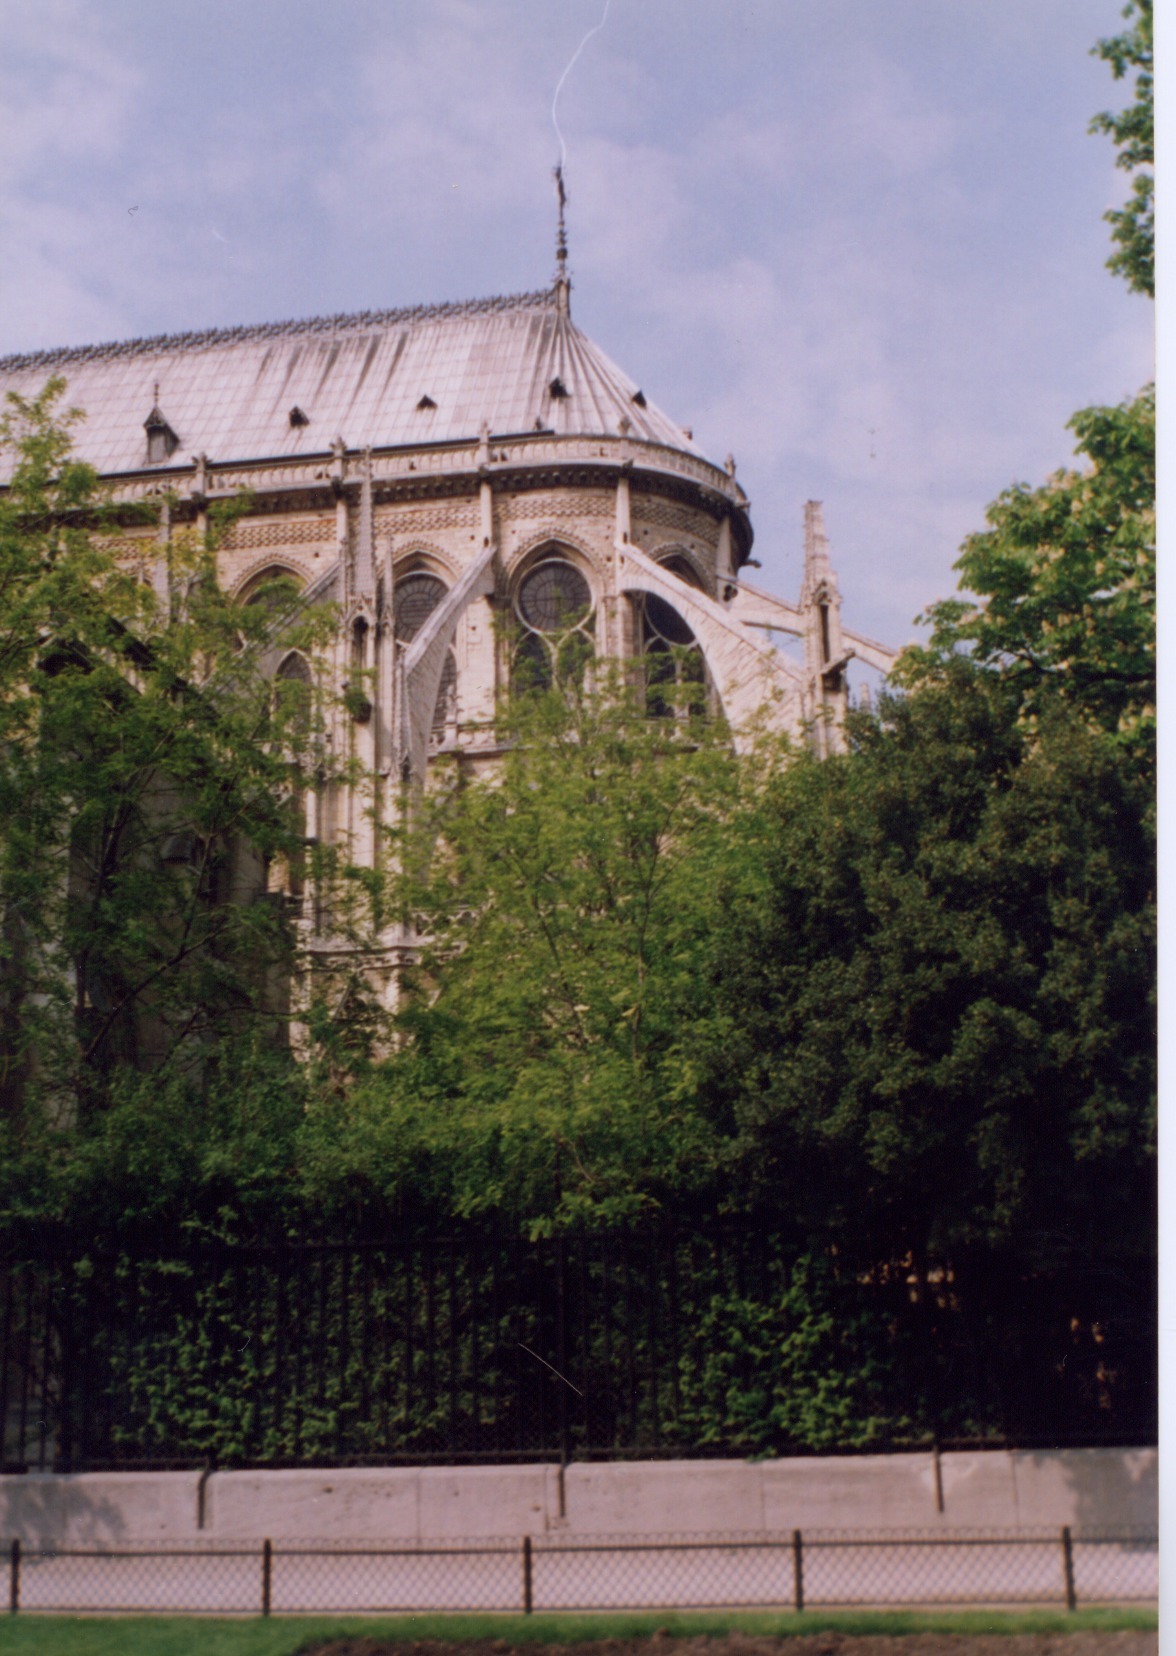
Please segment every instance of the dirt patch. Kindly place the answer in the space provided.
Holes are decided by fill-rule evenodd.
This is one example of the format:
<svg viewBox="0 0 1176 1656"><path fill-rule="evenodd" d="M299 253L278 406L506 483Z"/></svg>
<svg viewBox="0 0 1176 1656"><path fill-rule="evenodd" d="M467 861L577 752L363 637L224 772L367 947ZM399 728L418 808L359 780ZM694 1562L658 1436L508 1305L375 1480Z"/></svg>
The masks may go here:
<svg viewBox="0 0 1176 1656"><path fill-rule="evenodd" d="M301 1656L1156 1656L1159 1636L1153 1631L1085 1631L1071 1633L969 1634L920 1633L851 1635L833 1631L778 1637L733 1634L723 1637L679 1638L658 1634L634 1640L608 1639L580 1644L510 1643L505 1639L467 1643L397 1641L364 1636L337 1639L307 1648Z"/></svg>

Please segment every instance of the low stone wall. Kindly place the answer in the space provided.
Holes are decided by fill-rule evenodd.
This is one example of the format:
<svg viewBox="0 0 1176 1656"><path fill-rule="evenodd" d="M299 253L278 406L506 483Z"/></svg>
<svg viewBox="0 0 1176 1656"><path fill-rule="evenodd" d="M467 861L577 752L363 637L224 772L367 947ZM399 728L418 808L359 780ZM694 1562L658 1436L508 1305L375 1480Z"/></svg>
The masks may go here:
<svg viewBox="0 0 1176 1656"><path fill-rule="evenodd" d="M313 1540L514 1537L564 1531L575 1534L787 1531L800 1529L995 1530L1068 1524L1090 1535L1157 1523L1157 1459L1155 1450L1091 1450L952 1453L941 1455L938 1472L932 1454L742 1461L679 1461L542 1465L416 1468L28 1475L0 1477L0 1543L17 1536L28 1546L236 1540Z"/></svg>

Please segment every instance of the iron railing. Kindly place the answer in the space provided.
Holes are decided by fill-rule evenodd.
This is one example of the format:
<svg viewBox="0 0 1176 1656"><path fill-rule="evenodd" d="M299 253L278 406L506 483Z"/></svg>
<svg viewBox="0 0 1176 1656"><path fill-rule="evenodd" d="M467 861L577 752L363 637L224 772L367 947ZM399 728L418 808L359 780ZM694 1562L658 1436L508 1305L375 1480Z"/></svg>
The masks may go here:
<svg viewBox="0 0 1176 1656"><path fill-rule="evenodd" d="M1009 1343L1007 1307L998 1333L944 1304L930 1333L914 1314L906 1278L800 1281L797 1261L782 1241L746 1224L713 1227L706 1235L633 1230L529 1240L489 1233L393 1236L374 1241L322 1241L81 1254L46 1250L0 1264L0 1462L6 1470L231 1465L375 1464L809 1452L1011 1443L1028 1447L1153 1441L1154 1424L1128 1393L1130 1362L1098 1346L1087 1363L1066 1326L1063 1363L1044 1329L1035 1353ZM829 1421L813 1420L813 1375L844 1377ZM805 1295L823 1295L834 1315L805 1319ZM880 1424L855 1437L838 1424L842 1415ZM1109 1410L1098 1376L1114 1371L1119 1389Z"/></svg>

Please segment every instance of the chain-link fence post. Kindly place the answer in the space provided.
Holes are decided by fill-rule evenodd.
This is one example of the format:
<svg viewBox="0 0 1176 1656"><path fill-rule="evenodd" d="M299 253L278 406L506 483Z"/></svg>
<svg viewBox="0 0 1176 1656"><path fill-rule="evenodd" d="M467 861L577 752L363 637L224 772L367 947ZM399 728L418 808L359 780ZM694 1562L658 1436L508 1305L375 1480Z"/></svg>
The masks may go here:
<svg viewBox="0 0 1176 1656"><path fill-rule="evenodd" d="M803 1552L801 1529L793 1529L792 1539L794 1607L798 1613L804 1610Z"/></svg>
<svg viewBox="0 0 1176 1656"><path fill-rule="evenodd" d="M10 1554L9 1607L10 1613L15 1613L19 1610L20 1602L20 1580L21 1546L19 1538L14 1538L11 1543Z"/></svg>
<svg viewBox="0 0 1176 1656"><path fill-rule="evenodd" d="M268 1617L271 1612L272 1584L272 1562L273 1554L272 1541L267 1537L263 1542L262 1555L262 1601L261 1612L263 1616Z"/></svg>
<svg viewBox="0 0 1176 1656"><path fill-rule="evenodd" d="M523 1610L525 1614L531 1614L533 1609L533 1573L532 1540L528 1535L523 1538L522 1564L523 1568Z"/></svg>
<svg viewBox="0 0 1176 1656"><path fill-rule="evenodd" d="M1061 1533L1066 1606L1068 1611L1074 1612L1077 1606L1075 1586L1072 1536L1070 1526L1063 1526Z"/></svg>

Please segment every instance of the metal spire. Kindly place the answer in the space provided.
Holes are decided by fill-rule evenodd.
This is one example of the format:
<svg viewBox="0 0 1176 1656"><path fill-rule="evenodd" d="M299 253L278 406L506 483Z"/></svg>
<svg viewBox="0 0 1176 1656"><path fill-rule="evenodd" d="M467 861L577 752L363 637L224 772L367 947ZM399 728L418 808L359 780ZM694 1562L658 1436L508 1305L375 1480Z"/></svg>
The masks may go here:
<svg viewBox="0 0 1176 1656"><path fill-rule="evenodd" d="M568 254L565 212L567 197L563 177L563 168L561 162L552 170L556 185L558 205L555 287L560 310L565 314L569 313L570 283L567 267Z"/></svg>

